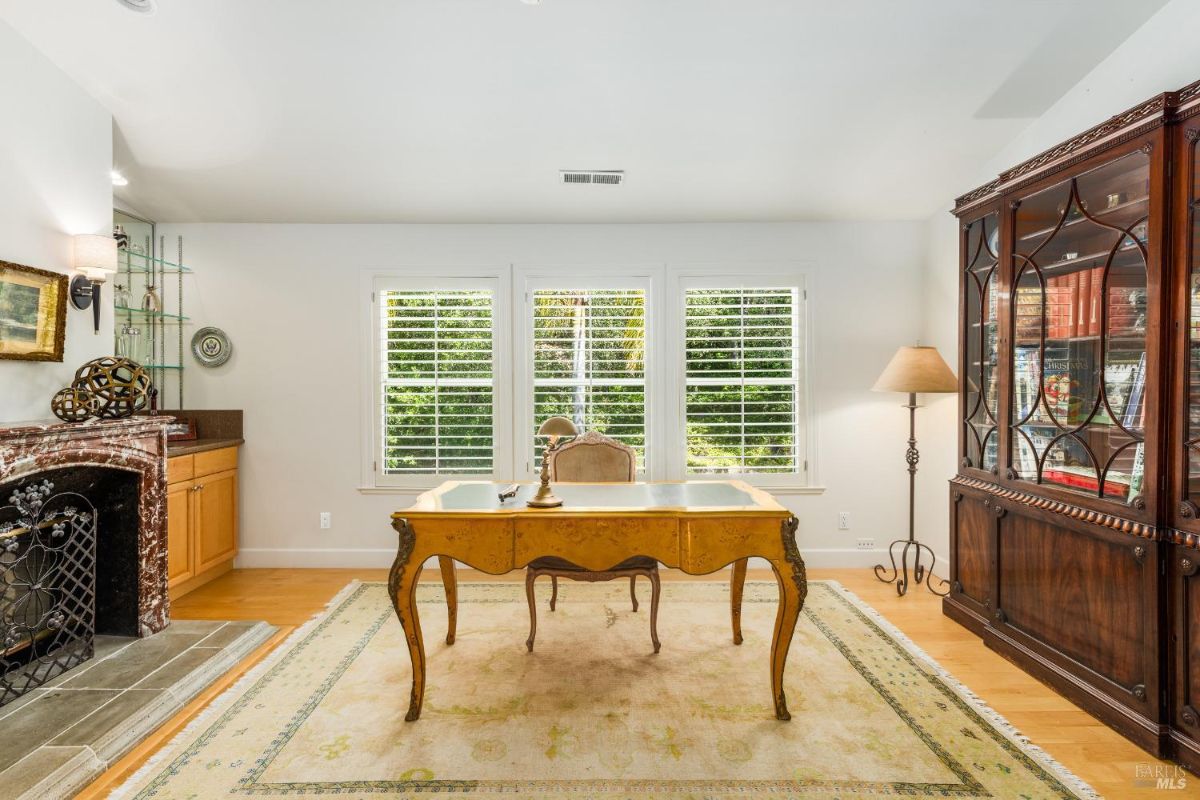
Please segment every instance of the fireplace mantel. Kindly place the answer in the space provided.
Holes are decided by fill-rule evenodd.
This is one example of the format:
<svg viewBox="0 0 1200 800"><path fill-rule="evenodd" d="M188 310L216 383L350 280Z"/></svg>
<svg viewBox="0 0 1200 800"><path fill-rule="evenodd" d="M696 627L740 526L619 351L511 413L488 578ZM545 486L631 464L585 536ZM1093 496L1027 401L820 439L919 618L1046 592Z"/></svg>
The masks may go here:
<svg viewBox="0 0 1200 800"><path fill-rule="evenodd" d="M105 467L139 474L137 597L139 635L145 636L162 630L169 622L169 603L167 590L166 493L166 424L173 419L169 416L139 416L129 419L68 423L54 422L0 423L0 484L9 484L45 471L80 466ZM104 546L103 523L101 519L99 548Z"/></svg>

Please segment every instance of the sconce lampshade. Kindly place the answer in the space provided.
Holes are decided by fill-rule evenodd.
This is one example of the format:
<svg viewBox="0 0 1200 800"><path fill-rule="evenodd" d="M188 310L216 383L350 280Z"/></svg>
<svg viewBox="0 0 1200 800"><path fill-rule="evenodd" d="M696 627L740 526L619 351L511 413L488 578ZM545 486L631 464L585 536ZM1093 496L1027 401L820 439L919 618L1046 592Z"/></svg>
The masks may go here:
<svg viewBox="0 0 1200 800"><path fill-rule="evenodd" d="M553 416L546 419L539 428L538 435L548 437L576 436L578 431L572 420L563 416Z"/></svg>
<svg viewBox="0 0 1200 800"><path fill-rule="evenodd" d="M877 392L924 393L951 393L958 391L958 383L954 374L935 348L930 346L903 346L897 351L871 389Z"/></svg>
<svg viewBox="0 0 1200 800"><path fill-rule="evenodd" d="M73 264L75 269L81 271L90 279L96 281L103 281L109 273L115 273L118 269L118 253L117 242L112 236L88 234L73 236L74 253Z"/></svg>

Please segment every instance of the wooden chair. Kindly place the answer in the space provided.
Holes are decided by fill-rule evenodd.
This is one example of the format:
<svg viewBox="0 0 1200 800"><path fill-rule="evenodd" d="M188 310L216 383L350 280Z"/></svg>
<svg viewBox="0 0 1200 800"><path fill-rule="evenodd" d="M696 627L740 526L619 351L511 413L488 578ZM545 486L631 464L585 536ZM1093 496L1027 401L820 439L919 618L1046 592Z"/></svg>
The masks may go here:
<svg viewBox="0 0 1200 800"><path fill-rule="evenodd" d="M660 593L660 580L657 561L651 557L637 556L626 560L605 571L589 571L557 557L545 557L534 560L527 567L526 588L530 617L530 632L526 643L529 651L533 649L537 621L534 585L537 578L546 574L552 578L552 592L549 605L551 611L555 611L560 577L579 581L596 582L629 577L633 612L637 612L639 606L636 594L636 578L645 575L650 581L652 589L650 630L655 654L660 651L660 643L657 632L657 617ZM564 445L551 455L549 468L552 482L634 482L636 474L636 455L633 448L595 431L589 431Z"/></svg>

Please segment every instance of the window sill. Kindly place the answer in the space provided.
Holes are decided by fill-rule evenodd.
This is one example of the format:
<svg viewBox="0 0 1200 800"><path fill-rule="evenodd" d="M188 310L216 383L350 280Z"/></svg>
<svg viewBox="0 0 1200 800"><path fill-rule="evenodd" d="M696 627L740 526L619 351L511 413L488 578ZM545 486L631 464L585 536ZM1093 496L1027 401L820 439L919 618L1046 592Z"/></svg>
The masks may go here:
<svg viewBox="0 0 1200 800"><path fill-rule="evenodd" d="M357 487L357 492L364 495L416 495L430 490L435 487L415 485L406 486L402 485L395 486L363 486ZM825 493L827 487L821 486L775 486L751 484L757 488L776 496L817 496Z"/></svg>

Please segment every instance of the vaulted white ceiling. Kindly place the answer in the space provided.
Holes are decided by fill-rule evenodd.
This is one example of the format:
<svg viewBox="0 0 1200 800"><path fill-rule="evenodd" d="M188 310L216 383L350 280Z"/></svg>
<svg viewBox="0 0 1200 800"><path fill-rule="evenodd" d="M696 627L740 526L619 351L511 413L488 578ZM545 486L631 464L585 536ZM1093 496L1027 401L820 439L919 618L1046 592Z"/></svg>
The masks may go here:
<svg viewBox="0 0 1200 800"><path fill-rule="evenodd" d="M110 0L0 0L0 15L112 111L116 135L114 163L131 181L117 196L158 220L321 222L629 222L827 219L919 219L936 212L980 178L979 167L1163 5L1165 0L550 0L531 6L516 0L160 0L156 15L138 15ZM559 169L626 169L627 182L621 187L560 186Z"/></svg>

